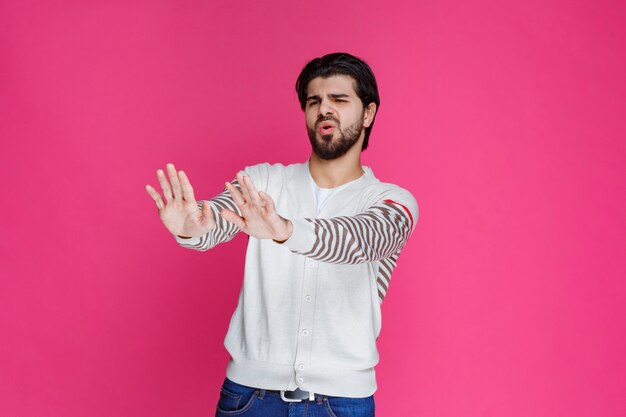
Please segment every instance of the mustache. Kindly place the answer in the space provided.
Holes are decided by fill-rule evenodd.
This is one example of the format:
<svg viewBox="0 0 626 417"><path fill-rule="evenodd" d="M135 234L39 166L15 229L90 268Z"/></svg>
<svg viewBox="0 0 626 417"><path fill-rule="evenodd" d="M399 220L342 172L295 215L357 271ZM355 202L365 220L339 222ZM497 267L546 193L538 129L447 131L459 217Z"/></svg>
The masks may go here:
<svg viewBox="0 0 626 417"><path fill-rule="evenodd" d="M315 124L316 128L320 124L326 121L330 121L334 122L338 127L340 123L338 120L331 116L326 116L320 115L322 116L319 116Z"/></svg>

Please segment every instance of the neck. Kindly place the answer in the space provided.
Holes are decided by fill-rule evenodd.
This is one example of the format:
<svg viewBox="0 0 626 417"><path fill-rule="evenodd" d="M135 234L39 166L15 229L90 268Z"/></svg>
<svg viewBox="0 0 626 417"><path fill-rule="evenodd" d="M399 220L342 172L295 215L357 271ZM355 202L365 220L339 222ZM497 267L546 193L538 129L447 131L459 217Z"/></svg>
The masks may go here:
<svg viewBox="0 0 626 417"><path fill-rule="evenodd" d="M309 162L309 168L311 176L317 185L322 188L334 188L359 178L364 174L360 159L360 146L354 146L346 154L339 158L331 160L325 160L320 158L314 153L312 153Z"/></svg>

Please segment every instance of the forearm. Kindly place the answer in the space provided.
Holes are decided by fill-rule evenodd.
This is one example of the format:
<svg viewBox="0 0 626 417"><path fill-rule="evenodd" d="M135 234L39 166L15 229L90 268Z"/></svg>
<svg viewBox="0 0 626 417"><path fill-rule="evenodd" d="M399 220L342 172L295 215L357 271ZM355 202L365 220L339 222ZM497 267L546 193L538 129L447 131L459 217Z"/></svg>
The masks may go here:
<svg viewBox="0 0 626 417"><path fill-rule="evenodd" d="M200 237L185 238L179 236L175 236L176 241L183 247L200 251L205 251L210 249L221 243L227 242L233 239L238 232L240 231L238 227L222 218L220 211L226 208L234 211L238 209L236 205L228 193L225 191L211 199L197 202L199 206L203 204L210 204L215 220L215 227L205 235ZM239 186L235 180L232 185Z"/></svg>
<svg viewBox="0 0 626 417"><path fill-rule="evenodd" d="M284 244L292 251L320 261L339 264L355 264L375 261L387 258L399 252L406 243L413 227L413 220L409 212L403 209L401 205L387 202L382 202L363 213L353 216L344 216L325 219L301 219L293 220L293 231L291 236Z"/></svg>

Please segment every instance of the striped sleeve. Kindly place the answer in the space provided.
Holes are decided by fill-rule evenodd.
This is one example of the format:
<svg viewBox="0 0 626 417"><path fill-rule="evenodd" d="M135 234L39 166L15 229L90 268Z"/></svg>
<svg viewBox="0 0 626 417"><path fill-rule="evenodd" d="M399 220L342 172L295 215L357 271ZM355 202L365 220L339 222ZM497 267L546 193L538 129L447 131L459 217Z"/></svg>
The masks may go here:
<svg viewBox="0 0 626 417"><path fill-rule="evenodd" d="M292 221L294 227L292 235L284 244L293 252L321 261L338 264L356 264L370 262L388 258L400 252L406 243L414 227L415 217L407 206L392 200L385 200L372 206L364 212L353 216L344 216L322 219L297 219Z"/></svg>
<svg viewBox="0 0 626 417"><path fill-rule="evenodd" d="M216 221L216 226L208 233L201 237L196 237L187 239L183 239L175 236L176 241L183 247L200 251L205 251L212 248L218 244L232 240L240 230L237 226L227 221L220 216L220 210L227 208L241 215L240 211L227 190L225 189L222 193L209 200L198 201L198 205L201 210L203 204L210 204L212 210ZM241 188L236 179L230 183L238 189Z"/></svg>

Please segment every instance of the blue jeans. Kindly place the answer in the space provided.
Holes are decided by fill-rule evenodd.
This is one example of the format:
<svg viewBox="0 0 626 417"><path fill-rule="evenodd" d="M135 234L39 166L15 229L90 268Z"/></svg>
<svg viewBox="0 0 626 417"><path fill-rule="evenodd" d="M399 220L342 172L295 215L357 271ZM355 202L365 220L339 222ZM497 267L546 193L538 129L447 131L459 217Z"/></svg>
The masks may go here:
<svg viewBox="0 0 626 417"><path fill-rule="evenodd" d="M240 416L245 417L375 417L375 405L373 396L362 398L335 397L315 394L315 398L312 402L307 399L300 402L286 402L282 400L279 393L241 385L226 378L222 386L216 412L216 417Z"/></svg>

